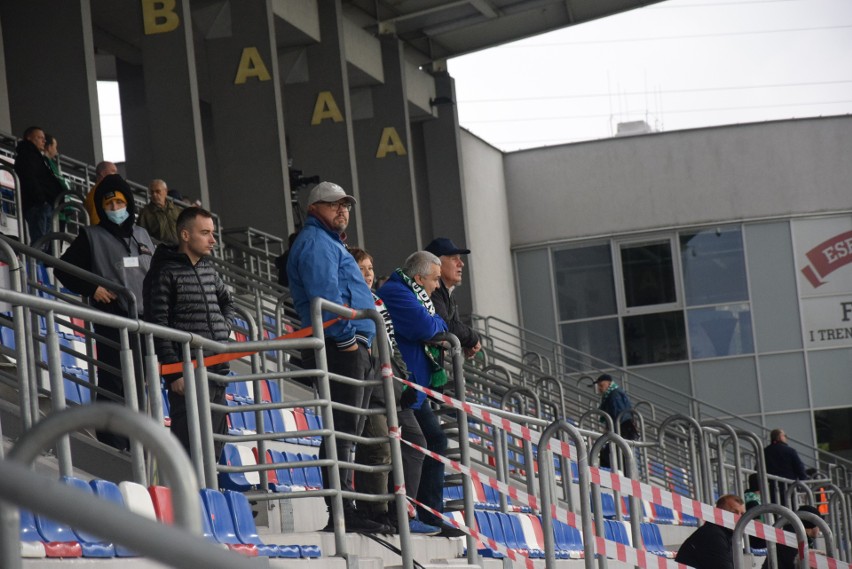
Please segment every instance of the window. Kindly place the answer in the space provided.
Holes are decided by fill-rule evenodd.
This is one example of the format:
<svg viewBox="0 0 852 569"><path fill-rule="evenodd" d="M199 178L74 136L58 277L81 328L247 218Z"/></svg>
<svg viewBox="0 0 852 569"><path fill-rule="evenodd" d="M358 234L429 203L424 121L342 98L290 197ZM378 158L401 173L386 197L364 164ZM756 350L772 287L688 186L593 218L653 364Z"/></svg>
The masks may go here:
<svg viewBox="0 0 852 569"><path fill-rule="evenodd" d="M691 355L694 359L745 354L754 353L753 338L750 309L748 304L737 304L695 309L688 310L689 334Z"/></svg>
<svg viewBox="0 0 852 569"><path fill-rule="evenodd" d="M553 252L553 264L557 290L557 298L560 321L572 320L612 315L617 313L615 297L613 271L610 248L608 244L562 250Z"/></svg>
<svg viewBox="0 0 852 569"><path fill-rule="evenodd" d="M624 317L624 328L625 350L628 365L638 365L682 360L687 358L685 330L683 312L679 311L646 314Z"/></svg>
<svg viewBox="0 0 852 569"><path fill-rule="evenodd" d="M622 365L619 337L618 318L607 318L561 325L562 343L573 349L565 351L564 356L567 369L582 370L601 367L599 360L618 366ZM576 351L591 355L591 358L581 356Z"/></svg>
<svg viewBox="0 0 852 569"><path fill-rule="evenodd" d="M620 248L621 266L623 277L625 307L629 308L671 304L677 302L677 298L673 263L672 248L669 240L664 241L638 244L622 244Z"/></svg>
<svg viewBox="0 0 852 569"><path fill-rule="evenodd" d="M847 459L852 459L852 407L839 409L814 411L814 422L816 427L818 448L837 454Z"/></svg>
<svg viewBox="0 0 852 569"><path fill-rule="evenodd" d="M740 227L725 227L680 234L681 261L684 280L684 289L687 306L747 301L748 293L742 235Z"/></svg>

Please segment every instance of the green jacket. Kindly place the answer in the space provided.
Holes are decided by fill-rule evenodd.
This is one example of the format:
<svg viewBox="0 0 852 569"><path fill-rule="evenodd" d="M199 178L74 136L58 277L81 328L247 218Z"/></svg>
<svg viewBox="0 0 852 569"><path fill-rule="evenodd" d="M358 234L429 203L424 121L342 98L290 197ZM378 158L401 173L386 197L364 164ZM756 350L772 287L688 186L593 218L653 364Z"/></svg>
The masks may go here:
<svg viewBox="0 0 852 569"><path fill-rule="evenodd" d="M171 200L167 200L165 207L161 208L152 203L148 203L142 210L137 221L138 225L146 229L152 238L160 242L174 245L178 244L178 237L176 227L176 222L180 212Z"/></svg>

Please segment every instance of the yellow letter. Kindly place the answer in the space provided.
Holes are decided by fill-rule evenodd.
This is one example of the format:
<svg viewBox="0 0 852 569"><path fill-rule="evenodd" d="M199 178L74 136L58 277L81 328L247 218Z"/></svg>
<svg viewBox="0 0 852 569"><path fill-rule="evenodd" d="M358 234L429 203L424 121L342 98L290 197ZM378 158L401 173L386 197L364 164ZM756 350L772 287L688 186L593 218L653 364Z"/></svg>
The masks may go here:
<svg viewBox="0 0 852 569"><path fill-rule="evenodd" d="M144 30L145 35L150 35L170 32L176 29L180 23L179 15L175 12L176 0L142 0L142 6Z"/></svg>
<svg viewBox="0 0 852 569"><path fill-rule="evenodd" d="M256 47L247 47L243 49L237 73L235 80L235 84L245 84L248 77L256 77L261 81L269 81L271 77Z"/></svg>
<svg viewBox="0 0 852 569"><path fill-rule="evenodd" d="M397 131L394 127L385 127L382 132L376 155L376 158L385 158L388 154L393 152L400 156L406 156L407 152L401 139Z"/></svg>
<svg viewBox="0 0 852 569"><path fill-rule="evenodd" d="M344 119L334 98L330 91L323 91L318 94L311 122L312 127L318 125L325 119L330 119L336 123L343 122Z"/></svg>

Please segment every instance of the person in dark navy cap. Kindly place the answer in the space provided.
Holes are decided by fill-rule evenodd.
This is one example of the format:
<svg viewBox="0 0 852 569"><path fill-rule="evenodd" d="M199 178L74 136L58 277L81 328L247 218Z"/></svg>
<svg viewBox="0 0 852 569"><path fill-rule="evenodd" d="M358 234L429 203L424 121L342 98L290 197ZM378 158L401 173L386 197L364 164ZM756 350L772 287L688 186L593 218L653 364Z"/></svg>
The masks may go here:
<svg viewBox="0 0 852 569"><path fill-rule="evenodd" d="M467 358L472 358L482 349L479 334L461 320L456 302L452 295L453 291L462 281L464 263L461 256L469 254L470 250L456 246L449 238L439 237L428 244L425 250L439 257L441 261L441 279L440 286L431 294L431 299L437 313L447 324L450 332L458 337Z"/></svg>

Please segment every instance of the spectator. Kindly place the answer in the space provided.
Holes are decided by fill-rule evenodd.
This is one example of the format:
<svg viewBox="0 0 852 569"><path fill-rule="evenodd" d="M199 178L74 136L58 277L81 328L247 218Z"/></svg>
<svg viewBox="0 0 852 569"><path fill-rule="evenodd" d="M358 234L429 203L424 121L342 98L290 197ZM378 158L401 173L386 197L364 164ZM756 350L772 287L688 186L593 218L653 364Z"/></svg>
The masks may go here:
<svg viewBox="0 0 852 569"><path fill-rule="evenodd" d="M421 452L403 443L401 447L403 474L407 495L417 496L424 456ZM385 323L385 332L391 351L391 363L395 376L409 379L407 367L399 351L391 318L382 300L373 293L375 304ZM357 501L356 506L358 511L381 523L394 529L398 528L396 509L386 502ZM402 438L423 448L428 445L411 408L401 408L397 405L397 416ZM393 493L393 482L386 472L372 473L360 472L357 477L357 489L361 492L376 494ZM390 446L388 442L380 445L356 445L356 462L369 465L389 465L391 461ZM389 433L386 414L373 414L366 417L363 435L367 437L388 437ZM364 250L350 247L350 252L357 262L367 285L372 288L374 276L372 257ZM409 521L410 532L423 535L434 535L440 532L439 528L422 522L415 517ZM386 409L385 390L380 386L372 390L368 405L373 409ZM397 404L402 392L402 384L394 380L394 388ZM375 351L374 353L374 370L379 371L379 366L375 364ZM377 372L375 379L380 378L381 374ZM413 390L408 390L409 397Z"/></svg>
<svg viewBox="0 0 852 569"><path fill-rule="evenodd" d="M439 390L447 381L447 373L439 363L440 349L428 342L435 336L447 330L447 325L437 312L432 300L441 280L441 259L428 251L418 251L407 258L402 268L396 270L378 292L379 297L384 301L393 324L398 347L410 373L410 379L420 385ZM403 409L413 409L414 415L427 442L427 449L441 455L446 453L448 440L425 394L409 388L404 390L401 399ZM419 487L416 494L418 501L439 512L443 511L444 464L430 457L426 457L423 463ZM462 534L457 529L444 525L439 517L422 508L418 508L418 516L424 523L441 528L441 536L454 537Z"/></svg>
<svg viewBox="0 0 852 569"><path fill-rule="evenodd" d="M58 140L50 134L45 133L45 146L44 155L47 163L55 177L58 179L64 190L71 189L67 181L62 175L59 161Z"/></svg>
<svg viewBox="0 0 852 569"><path fill-rule="evenodd" d="M112 290L96 285L58 269L54 270L56 277L71 291L89 298L92 306L105 312L135 319L141 316L144 310L143 295L143 281L150 266L154 245L146 230L134 224L134 207L127 182L115 174L103 179L94 197L100 220L98 225L83 228L63 255L62 260L122 285L133 292L137 302L136 311L132 312L127 298ZM100 365L97 376L98 386L113 396L98 393L97 400L113 400L117 397L123 398L125 392L122 378L105 367L122 369L119 350L108 343L119 344L119 332L115 328L95 323L94 331L109 342L97 341L97 354ZM130 448L126 437L98 432L98 440L120 449Z"/></svg>
<svg viewBox="0 0 852 569"><path fill-rule="evenodd" d="M62 176L60 162L59 164L58 140L49 133L45 133L45 148L44 155L47 163L55 177L57 178L65 191L69 190L70 186L67 180ZM67 217L61 210L58 216L60 223L60 230L64 231L65 225L67 221ZM64 201L66 202L72 199L67 195Z"/></svg>
<svg viewBox="0 0 852 569"><path fill-rule="evenodd" d="M776 549L777 569L794 569L797 567L796 560L799 549L779 544ZM819 528L811 521L802 520L809 545L809 549L815 549L815 541L819 534ZM822 517L818 509L809 505L803 505L797 509L797 513L807 512ZM792 524L786 524L783 529L788 532L794 532ZM768 557L760 568L762 569L770 569Z"/></svg>
<svg viewBox="0 0 852 569"><path fill-rule="evenodd" d="M168 190L166 182L160 179L155 179L150 182L148 187L150 200L140 213L138 224L146 229L155 241L171 245L179 245L176 225L177 219L180 212L173 202L167 198Z"/></svg>
<svg viewBox="0 0 852 569"><path fill-rule="evenodd" d="M108 176L118 174L117 166L112 162L106 161L102 161L96 165L95 170L96 180L95 184L86 196L85 201L85 206L89 214L90 220L90 225L96 225L100 222L100 217L96 206L95 195L98 186L103 179ZM132 202L132 194L128 193L127 198Z"/></svg>
<svg viewBox="0 0 852 569"><path fill-rule="evenodd" d="M599 408L612 418L614 425L618 424L620 435L626 440L634 440L639 436L632 415L621 415L625 411L632 410L632 405L627 395L612 378L609 374L601 374L594 383L601 398ZM602 450L600 456L600 465L607 468L611 468L609 446L607 444Z"/></svg>
<svg viewBox="0 0 852 569"><path fill-rule="evenodd" d="M458 248L449 238L437 238L428 244L425 250L439 257L441 261L441 276L440 285L432 295L432 299L436 312L446 322L450 332L458 337L466 357L473 358L481 348L480 337L471 327L461 321L457 305L452 293L455 288L461 284L464 263L460 256L471 253L468 249Z"/></svg>
<svg viewBox="0 0 852 569"><path fill-rule="evenodd" d="M733 561L732 540L733 531L706 521L701 527L696 530L684 541L675 557L675 561L697 569L733 569L734 565ZM740 515L746 512L742 499L734 495L729 494L719 497L715 507Z"/></svg>
<svg viewBox="0 0 852 569"><path fill-rule="evenodd" d="M304 327L311 324L311 301L318 297L358 310L375 309L372 295L354 259L347 250L345 244L345 230L349 223L349 212L355 200L338 185L322 181L311 190L308 200L307 221L291 247L287 263L287 271L292 299ZM377 328L372 320L341 320L329 326L325 332L327 365L330 372L359 380L370 377L372 365L370 357L370 347ZM357 514L353 500L343 498L345 530L374 533L388 530L383 525ZM355 407L365 408L364 387L331 381L330 396L333 401ZM351 435L358 435L359 416L334 408L332 412L335 430ZM340 461L351 461L352 442L341 437L336 437L337 456ZM342 489L352 491L352 477L350 468L340 471ZM316 367L313 350L301 354L305 368ZM329 488L328 468L322 468L324 487ZM323 444L319 454L321 460L327 456L327 444ZM333 530L333 520L330 516L326 531ZM333 314L324 312L323 320L334 318ZM329 507L331 502L328 497L325 501Z"/></svg>
<svg viewBox="0 0 852 569"><path fill-rule="evenodd" d="M190 207L183 210L177 220L178 245L160 245L156 251L147 277L144 282L145 318L149 322L187 332L219 342L228 341L235 312L231 295L209 259L216 243L212 215L202 208ZM185 379L182 372L166 375L172 432L191 455L185 396ZM180 346L168 340L155 337L155 350L161 364L181 362L183 358ZM212 379L209 383L210 402L225 405L225 384ZM227 432L226 413L212 411L213 433L222 434ZM226 375L230 369L228 363L220 363L207 368L209 372ZM224 445L223 441L214 441L217 460Z"/></svg>
<svg viewBox="0 0 852 569"><path fill-rule="evenodd" d="M764 448L764 452L767 474L793 480L803 480L807 479L805 467L796 450L787 444L787 437L784 429L776 428L770 432L770 444ZM782 482L770 481L770 502L787 505L786 490L788 485ZM780 495L775 494L777 485L777 491Z"/></svg>
<svg viewBox="0 0 852 569"><path fill-rule="evenodd" d="M44 155L46 140L45 132L39 127L33 126L26 129L22 140L17 144L14 168L19 180L23 212L29 234L29 244L33 244L51 231L51 221L54 201L65 189L53 172Z"/></svg>

